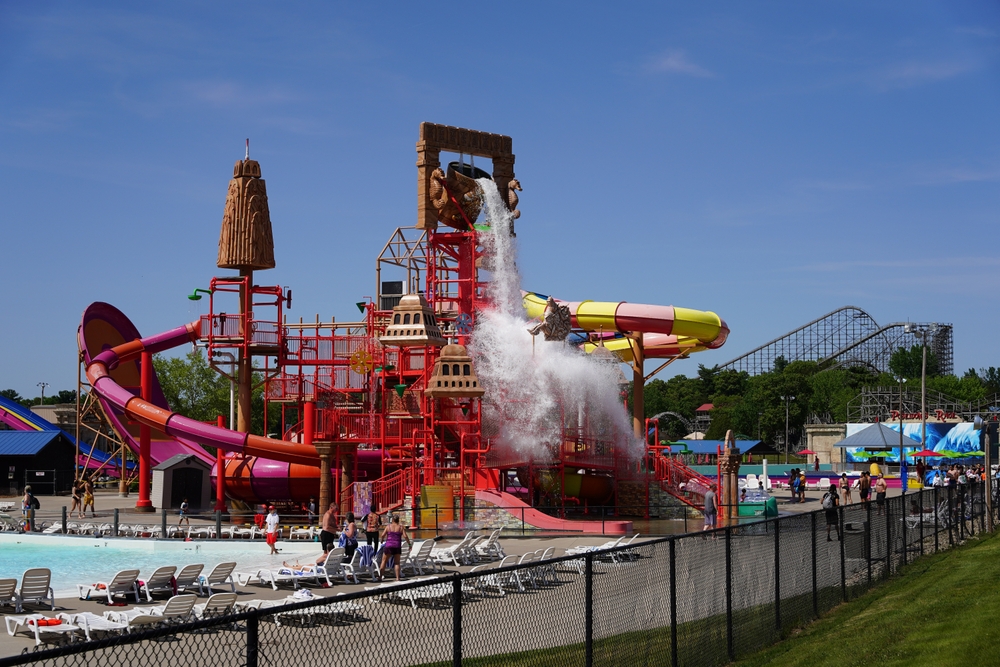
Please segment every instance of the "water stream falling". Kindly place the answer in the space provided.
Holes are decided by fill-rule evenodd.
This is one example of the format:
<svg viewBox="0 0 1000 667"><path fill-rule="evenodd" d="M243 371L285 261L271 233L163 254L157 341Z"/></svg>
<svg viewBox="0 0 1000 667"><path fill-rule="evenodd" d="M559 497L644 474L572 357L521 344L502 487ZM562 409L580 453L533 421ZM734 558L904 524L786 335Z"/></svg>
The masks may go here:
<svg viewBox="0 0 1000 667"><path fill-rule="evenodd" d="M522 304L515 240L509 233L512 224L511 215L492 180L480 179L484 200L484 211L491 228L479 236L486 255L484 264L491 272L488 296L493 305L479 314L470 346L476 360L476 372L490 398L484 405L484 418L498 433L498 446L520 456L530 455L537 461L553 460L564 437L564 428L595 438L626 445L630 452L637 453L642 446L633 437L631 424L621 403L620 374L616 365L595 361L574 346L564 342L546 341L540 334L534 342L527 330L535 323L528 320Z"/></svg>

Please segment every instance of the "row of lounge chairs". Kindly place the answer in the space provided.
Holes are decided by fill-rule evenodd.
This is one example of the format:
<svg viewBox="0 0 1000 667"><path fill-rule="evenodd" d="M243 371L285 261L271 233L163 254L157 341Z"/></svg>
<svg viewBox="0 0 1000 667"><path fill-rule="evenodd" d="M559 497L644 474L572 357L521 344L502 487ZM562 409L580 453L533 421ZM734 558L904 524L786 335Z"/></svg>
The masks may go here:
<svg viewBox="0 0 1000 667"><path fill-rule="evenodd" d="M150 577L140 582L138 569L128 569L120 571L108 581L77 585L80 599L90 600L92 596L106 597L109 604L118 596L133 596L136 603L140 603L140 592L144 593L148 602L152 600L152 595L159 593L182 593L197 589L197 595L211 594L216 587L229 587L231 593L235 593L235 582L233 578L233 572L236 566L235 561L217 564L207 575L201 575L205 565L197 564L185 566L178 572L176 566L164 566L154 571Z"/></svg>
<svg viewBox="0 0 1000 667"><path fill-rule="evenodd" d="M216 526L209 524L197 524L188 526L168 525L166 531L166 538L213 539L217 537ZM115 536L114 526L110 523L91 523L67 522L66 534L82 535ZM117 536L122 537L145 537L160 538L164 536L162 525L130 524L119 524ZM248 526L231 525L223 528L220 534L223 538L236 539L264 539L265 530L254 525ZM61 521L50 525L44 524L41 532L51 534L62 534ZM279 538L282 537L283 528L279 528Z"/></svg>
<svg viewBox="0 0 1000 667"><path fill-rule="evenodd" d="M34 636L37 645L41 643L44 635L56 634L69 637L71 641L77 633L83 634L88 641L97 638L98 633L119 633L166 624L226 615L233 612L237 597L233 592L212 594L204 603L196 604L198 598L192 594L174 595L163 605L148 607L137 607L123 611L108 611L101 615L91 612L61 613L53 617L37 614L5 617L6 628L9 635L14 636L19 632L26 632Z"/></svg>

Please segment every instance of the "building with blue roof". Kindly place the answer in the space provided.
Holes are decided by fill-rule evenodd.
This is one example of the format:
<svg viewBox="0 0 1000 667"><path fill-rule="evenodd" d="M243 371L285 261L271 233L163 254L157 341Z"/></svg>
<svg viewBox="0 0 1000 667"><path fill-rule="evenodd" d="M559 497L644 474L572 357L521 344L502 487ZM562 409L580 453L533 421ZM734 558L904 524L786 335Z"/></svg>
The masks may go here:
<svg viewBox="0 0 1000 667"><path fill-rule="evenodd" d="M31 485L34 495L56 495L70 490L74 479L74 460L76 453L75 446L62 430L34 430L30 431L0 430L0 495L21 495L26 484Z"/></svg>

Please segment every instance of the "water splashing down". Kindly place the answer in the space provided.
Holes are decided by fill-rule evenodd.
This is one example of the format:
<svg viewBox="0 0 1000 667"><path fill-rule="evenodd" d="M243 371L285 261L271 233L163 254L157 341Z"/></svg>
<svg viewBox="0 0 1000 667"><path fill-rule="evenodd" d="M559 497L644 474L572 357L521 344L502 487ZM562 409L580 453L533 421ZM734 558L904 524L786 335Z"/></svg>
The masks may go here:
<svg viewBox="0 0 1000 667"><path fill-rule="evenodd" d="M524 311L517 267L515 239L509 234L512 216L491 179L480 179L489 231L479 236L485 252L485 264L491 272L488 296L491 306L479 314L470 347L476 358L477 373L490 398L484 405L484 420L496 436L493 449L542 462L557 460L560 447L566 443L593 442L614 443L619 447L624 445L630 454L637 456L643 446L633 438L631 425L621 401L620 374L615 364L603 363L590 358L576 347L560 341L534 340L527 330L532 326Z"/></svg>

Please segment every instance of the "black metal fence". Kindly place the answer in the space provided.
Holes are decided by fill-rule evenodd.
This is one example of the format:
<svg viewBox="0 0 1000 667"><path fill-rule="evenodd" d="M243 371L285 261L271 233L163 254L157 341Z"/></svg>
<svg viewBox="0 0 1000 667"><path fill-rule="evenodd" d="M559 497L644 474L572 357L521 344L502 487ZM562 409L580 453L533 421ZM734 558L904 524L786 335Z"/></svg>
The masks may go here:
<svg viewBox="0 0 1000 667"><path fill-rule="evenodd" d="M738 525L709 532L668 537L506 567L439 576L429 581L413 580L397 587L330 596L290 605L261 609L0 659L0 667L33 663L56 666L100 664L104 667L138 667L150 664L250 667L311 664L476 665L720 665L748 655L782 638L788 631L861 594L909 562L994 528L996 516L986 513L982 484L954 488L937 488L874 502Z"/></svg>

